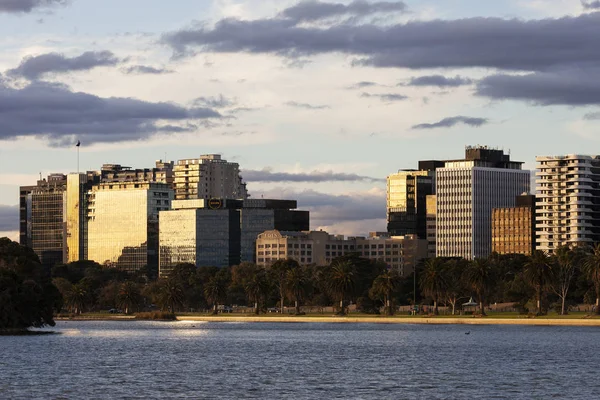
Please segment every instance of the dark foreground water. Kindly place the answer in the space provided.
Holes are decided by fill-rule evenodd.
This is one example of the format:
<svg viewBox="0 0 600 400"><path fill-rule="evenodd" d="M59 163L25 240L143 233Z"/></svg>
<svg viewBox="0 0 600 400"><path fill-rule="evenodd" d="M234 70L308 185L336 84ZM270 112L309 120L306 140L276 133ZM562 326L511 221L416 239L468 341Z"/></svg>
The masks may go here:
<svg viewBox="0 0 600 400"><path fill-rule="evenodd" d="M600 398L600 327L463 326L344 324L209 323L193 322L69 322L57 322L57 335L0 337L0 399L76 399L223 398L316 399L345 398L368 399L447 399L538 398L591 399Z"/></svg>

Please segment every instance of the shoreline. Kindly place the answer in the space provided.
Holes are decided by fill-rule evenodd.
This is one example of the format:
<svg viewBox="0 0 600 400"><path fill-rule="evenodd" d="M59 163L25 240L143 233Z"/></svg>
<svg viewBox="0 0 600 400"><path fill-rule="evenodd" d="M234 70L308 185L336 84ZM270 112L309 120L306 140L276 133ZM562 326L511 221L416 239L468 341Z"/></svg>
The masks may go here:
<svg viewBox="0 0 600 400"><path fill-rule="evenodd" d="M238 322L261 323L339 323L404 324L454 325L521 325L544 326L600 326L600 319L594 318L569 318L565 319L555 318L505 318L483 317L476 318L428 317L417 318L413 317L356 317L318 316L193 316L177 316L177 321L198 322ZM86 316L71 318L55 318L55 321L145 321L137 319L133 316L115 316L105 317ZM172 322L164 320L159 320L165 322Z"/></svg>

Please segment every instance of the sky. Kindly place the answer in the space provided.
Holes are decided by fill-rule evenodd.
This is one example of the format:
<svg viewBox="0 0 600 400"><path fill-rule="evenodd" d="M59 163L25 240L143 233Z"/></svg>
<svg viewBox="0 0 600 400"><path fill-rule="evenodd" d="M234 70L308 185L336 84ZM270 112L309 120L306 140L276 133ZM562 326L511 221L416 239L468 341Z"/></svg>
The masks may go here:
<svg viewBox="0 0 600 400"><path fill-rule="evenodd" d="M252 197L297 199L300 209L311 210L311 228L352 236L385 230L385 177L398 170L416 168L418 160L462 158L465 145L486 145L503 149L532 170L537 155L599 154L600 144L600 1L560 0L362 0L301 1L283 0L0 0L0 235L18 239L18 186L34 184L41 174L77 172L76 142L80 140L80 170L98 170L103 163L117 163L137 168L151 167L157 159L178 160L217 152L229 161L238 162Z"/></svg>

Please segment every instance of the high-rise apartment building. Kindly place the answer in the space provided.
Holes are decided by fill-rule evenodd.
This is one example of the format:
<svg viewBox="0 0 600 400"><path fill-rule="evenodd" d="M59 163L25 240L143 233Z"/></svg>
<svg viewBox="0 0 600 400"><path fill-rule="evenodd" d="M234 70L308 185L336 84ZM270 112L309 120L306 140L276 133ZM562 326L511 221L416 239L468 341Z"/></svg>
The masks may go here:
<svg viewBox="0 0 600 400"><path fill-rule="evenodd" d="M536 227L537 231L537 249L547 252L552 253L559 247L565 245L586 245L600 242L600 156L576 155L566 155L564 156L544 156L536 157L537 165L536 177L537 193Z"/></svg>
<svg viewBox="0 0 600 400"><path fill-rule="evenodd" d="M158 221L159 211L170 210L173 192L165 183L139 182L113 182L94 185L88 194L87 215L88 219L87 234L87 253L89 259L107 266L120 268L133 273L147 266L151 270L158 270Z"/></svg>
<svg viewBox="0 0 600 400"><path fill-rule="evenodd" d="M100 181L105 183L118 182L154 182L165 183L171 187L174 182L174 174L173 172L174 164L175 163L161 160L156 160L154 168L135 169L117 164L103 164L100 171L88 172L88 175L92 174L100 176Z"/></svg>
<svg viewBox="0 0 600 400"><path fill-rule="evenodd" d="M445 161L445 166L436 170L437 217L436 222L436 255L440 257L462 257L468 259L488 256L492 251L492 208L514 207L516 196L530 191L530 172L522 169L522 162L511 161L509 155L500 150L477 146L473 147L468 146L466 150L465 159L459 160Z"/></svg>
<svg viewBox="0 0 600 400"><path fill-rule="evenodd" d="M518 254L531 255L536 247L536 225L535 221L536 203L535 196L531 195L521 195L516 198L516 207L494 208L492 214L492 251L501 254Z"/></svg>
<svg viewBox="0 0 600 400"><path fill-rule="evenodd" d="M246 199L248 196L246 185L242 180L239 169L239 164L228 162L222 159L220 155L216 154L204 155L197 159L188 159L178 160L174 168L174 183L175 197L177 200L192 199L209 199L213 198L222 199Z"/></svg>
<svg viewBox="0 0 600 400"><path fill-rule="evenodd" d="M47 179L40 179L35 186L20 186L20 243L33 249L40 259L42 264L51 265L62 262L65 257L65 239L66 199L67 177L62 174L50 174Z"/></svg>

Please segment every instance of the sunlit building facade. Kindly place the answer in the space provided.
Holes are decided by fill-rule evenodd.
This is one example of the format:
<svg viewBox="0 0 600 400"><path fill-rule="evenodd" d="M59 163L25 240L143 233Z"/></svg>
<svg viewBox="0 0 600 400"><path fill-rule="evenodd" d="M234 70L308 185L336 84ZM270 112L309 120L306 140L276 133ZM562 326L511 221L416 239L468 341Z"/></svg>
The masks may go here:
<svg viewBox="0 0 600 400"><path fill-rule="evenodd" d="M486 257L492 252L492 208L514 207L516 196L530 191L530 172L522 169L522 162L511 161L509 156L500 150L477 146L466 148L466 157L462 160L445 161L445 167L436 169L437 216L436 221L436 255L440 257L461 257L467 259Z"/></svg>
<svg viewBox="0 0 600 400"><path fill-rule="evenodd" d="M536 245L536 236L535 211L536 209L535 196L531 195L522 195L517 197L515 207L494 208L492 214L492 251L499 254L516 254L531 255L535 249Z"/></svg>
<svg viewBox="0 0 600 400"><path fill-rule="evenodd" d="M422 238L426 237L426 196L432 194L434 190L435 171L402 170L387 177L387 230L390 235L397 236L409 234L414 234Z"/></svg>
<svg viewBox="0 0 600 400"><path fill-rule="evenodd" d="M173 192L165 183L137 182L116 182L94 185L88 195L88 225L87 246L88 258L103 265L122 269L131 272L137 271L147 266L149 270L158 270L158 223L159 211L170 210Z"/></svg>
<svg viewBox="0 0 600 400"><path fill-rule="evenodd" d="M436 255L436 227L437 205L437 195L428 195L426 198L426 220L427 222L426 233L428 245L428 258L434 258Z"/></svg>
<svg viewBox="0 0 600 400"><path fill-rule="evenodd" d="M552 254L558 247L566 245L572 246L587 245L600 242L600 156L578 155L567 155L563 156L544 156L536 157L537 164L536 179L538 200L536 214L537 249Z"/></svg>
<svg viewBox="0 0 600 400"><path fill-rule="evenodd" d="M186 159L178 160L174 167L174 183L175 197L177 200L192 199L209 199L213 198L222 199L244 199L248 198L246 186L241 177L238 163L232 163L222 159L219 154L211 154L209 155L203 155L197 159Z"/></svg>

